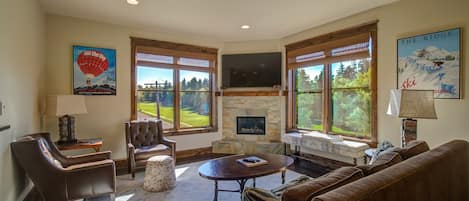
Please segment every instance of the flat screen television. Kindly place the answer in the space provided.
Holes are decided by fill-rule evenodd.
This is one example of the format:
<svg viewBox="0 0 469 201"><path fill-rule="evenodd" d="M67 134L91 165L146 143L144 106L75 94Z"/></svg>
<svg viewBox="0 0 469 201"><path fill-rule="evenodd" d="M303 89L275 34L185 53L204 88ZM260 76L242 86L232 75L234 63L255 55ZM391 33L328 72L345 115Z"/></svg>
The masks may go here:
<svg viewBox="0 0 469 201"><path fill-rule="evenodd" d="M222 55L222 88L243 87L272 87L276 85L281 85L281 67L282 65L281 52L272 52L270 53L237 54Z"/></svg>

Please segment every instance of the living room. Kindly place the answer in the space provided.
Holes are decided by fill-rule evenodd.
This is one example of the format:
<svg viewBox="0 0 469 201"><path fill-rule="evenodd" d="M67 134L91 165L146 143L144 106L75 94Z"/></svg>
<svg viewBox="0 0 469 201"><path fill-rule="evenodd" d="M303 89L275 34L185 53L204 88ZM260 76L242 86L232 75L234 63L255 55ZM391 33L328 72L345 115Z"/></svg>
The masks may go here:
<svg viewBox="0 0 469 201"><path fill-rule="evenodd" d="M24 135L45 131L50 132L54 142L59 139L58 117L44 115L48 95L72 95L74 79L72 46L100 47L116 50L116 95L96 96L85 96L87 113L75 116L75 131L77 139L99 138L103 140L101 151L110 151L117 168L126 168L128 155L124 122L130 121L138 105L131 99L137 85L131 76L136 67L131 65L133 60L132 38L160 41L216 49L215 82L216 86L213 90L212 121L216 128L208 132L165 136L176 143L176 151L181 155L197 157L197 153L211 152L215 141L223 140L226 123L224 117L225 102L234 96L229 94L240 94L247 99L262 97L273 98L278 101L279 124L277 129L280 139L291 127L290 106L287 52L287 46L309 39L376 23L376 73L376 102L373 106L376 113L375 131L377 140L374 145L387 141L400 147L401 137L401 119L386 114L391 90L397 88L398 79L397 62L398 39L457 28L461 28L461 50L468 46L466 28L469 24L469 2L465 0L442 1L438 0L361 1L356 4L341 2L322 2L327 8L338 6L340 11L329 14L318 9L311 3L303 1L283 3L277 1L270 7L266 1L259 1L252 5L252 10L243 7L253 2L224 2L202 1L206 9L182 13L176 9L171 11L181 16L177 19L151 13L153 7L182 6L186 12L190 8L201 8L193 3L179 1L177 6L167 2L139 0L139 5L134 6L122 1L110 2L78 1L74 2L47 0L1 1L0 11L1 29L0 120L0 128L8 125L9 129L0 133L1 167L0 175L4 181L1 185L0 200L21 200L28 194L27 189L30 184L25 178L25 174L15 160L9 145ZM418 119L417 139L425 141L431 149L456 139L468 141L466 117L469 112L469 102L464 98L468 91L465 80L468 74L463 65L469 56L467 51L461 51L460 90L459 97L450 99L434 99L437 120ZM267 52L281 52L281 87L228 89L222 88L223 55L266 53ZM224 28L218 28L217 14L222 16L225 11L227 16L235 16L238 20L222 22ZM326 155L322 157L353 164L353 158ZM269 19L282 12L290 13L290 17L273 21ZM211 200L213 184L207 179L210 188L204 192ZM190 17L198 16L196 25L188 25ZM138 171L136 181L143 181L144 171ZM296 20L305 22L294 26L284 25ZM156 25L149 19L156 16L162 24ZM135 14L149 12L135 17L127 16L127 12ZM302 16L305 12L318 12L317 16L312 15ZM123 13L112 15L111 11L118 8ZM67 154L89 153L89 149ZM248 140L255 141L259 137L247 136ZM240 29L243 24L250 25L250 29ZM199 16L206 17L210 15L204 24ZM227 194L234 193L222 192L219 201ZM289 27L287 31L273 25ZM287 180L294 179L291 174L287 173ZM258 187L265 187L259 178ZM254 111L255 115L268 111Z"/></svg>

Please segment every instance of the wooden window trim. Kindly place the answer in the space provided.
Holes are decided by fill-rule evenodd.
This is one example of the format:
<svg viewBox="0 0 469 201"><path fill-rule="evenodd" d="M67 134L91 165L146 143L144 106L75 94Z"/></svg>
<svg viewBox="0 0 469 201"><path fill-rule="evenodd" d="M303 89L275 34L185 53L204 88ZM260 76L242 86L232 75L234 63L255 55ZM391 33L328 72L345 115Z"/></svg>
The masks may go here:
<svg viewBox="0 0 469 201"><path fill-rule="evenodd" d="M333 134L330 127L332 119L330 101L330 76L330 65L334 62L368 57L371 59L370 64L370 86L368 88L371 94L371 107L370 122L371 126L370 133L370 138L365 138L349 136L344 136L345 139L367 143L374 147L377 143L377 53L377 20L369 23L319 36L290 44L286 45L286 50L287 58L285 62L287 67L287 71L286 75L288 95L287 105L286 132L304 130L306 129L298 129L296 125L296 100L295 96L296 92L295 81L295 69L310 66L317 64L324 64L323 92L323 121L323 132ZM364 40L364 35L371 39L372 52L360 52L333 57L331 54L332 49L358 43ZM324 51L325 57L320 59L296 63L292 61L292 57L320 51Z"/></svg>
<svg viewBox="0 0 469 201"><path fill-rule="evenodd" d="M328 41L323 43L299 49L292 50L288 50L287 57L291 57L298 56L310 53L318 52L337 48L356 44L368 39L369 37L369 32L365 33L364 33L353 35L351 35L345 38L337 39L332 41Z"/></svg>
<svg viewBox="0 0 469 201"><path fill-rule="evenodd" d="M174 93L174 129L167 129L164 131L165 135L173 136L178 135L200 134L204 133L215 132L218 130L217 123L217 100L214 89L217 89L217 70L218 49L170 42L145 39L133 37L130 37L131 41L131 115L130 120L137 120L137 105L136 74L137 66L140 65L151 67L173 69L173 80L176 80L173 91ZM209 90L205 92L210 93L210 112L209 117L210 125L206 127L179 128L180 114L180 93L179 74L181 70L186 70L204 72L208 73L210 82ZM157 55L174 56L174 64L163 63L148 61L136 61L136 53L159 54ZM182 57L184 58L203 59L210 60L209 66L205 67L182 65L178 64L178 60Z"/></svg>

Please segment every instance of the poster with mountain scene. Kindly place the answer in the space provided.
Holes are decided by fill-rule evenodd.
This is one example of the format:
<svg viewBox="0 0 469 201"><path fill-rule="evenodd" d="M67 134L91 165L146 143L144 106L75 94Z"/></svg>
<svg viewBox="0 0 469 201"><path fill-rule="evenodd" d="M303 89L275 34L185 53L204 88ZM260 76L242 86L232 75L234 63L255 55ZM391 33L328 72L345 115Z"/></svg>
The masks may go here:
<svg viewBox="0 0 469 201"><path fill-rule="evenodd" d="M78 46L73 46L73 70L74 74L73 91L75 95L116 95L116 50L112 49Z"/></svg>
<svg viewBox="0 0 469 201"><path fill-rule="evenodd" d="M460 78L461 64L460 60L461 50L461 28L455 28L453 29L405 38L398 39L397 43L398 65L398 88L409 89L434 89L435 98L446 99L456 99L460 98Z"/></svg>

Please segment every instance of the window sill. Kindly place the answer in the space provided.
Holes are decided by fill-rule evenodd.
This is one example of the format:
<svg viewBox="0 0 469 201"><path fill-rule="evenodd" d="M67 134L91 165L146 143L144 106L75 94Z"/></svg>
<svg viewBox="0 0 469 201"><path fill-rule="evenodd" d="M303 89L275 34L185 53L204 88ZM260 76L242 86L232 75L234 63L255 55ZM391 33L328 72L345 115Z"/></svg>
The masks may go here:
<svg viewBox="0 0 469 201"><path fill-rule="evenodd" d="M195 128L193 129L185 129L176 131L174 130L168 130L164 131L165 136L176 136L187 135L198 134L202 134L214 132L217 132L218 129L216 128Z"/></svg>

